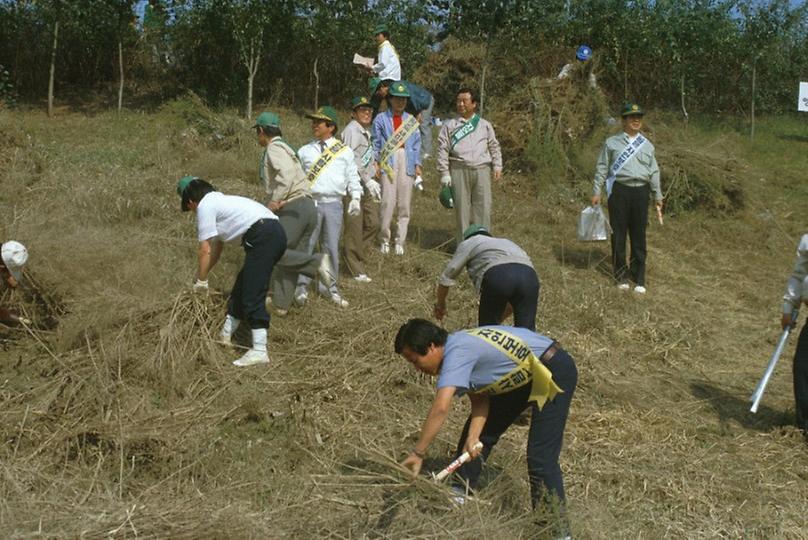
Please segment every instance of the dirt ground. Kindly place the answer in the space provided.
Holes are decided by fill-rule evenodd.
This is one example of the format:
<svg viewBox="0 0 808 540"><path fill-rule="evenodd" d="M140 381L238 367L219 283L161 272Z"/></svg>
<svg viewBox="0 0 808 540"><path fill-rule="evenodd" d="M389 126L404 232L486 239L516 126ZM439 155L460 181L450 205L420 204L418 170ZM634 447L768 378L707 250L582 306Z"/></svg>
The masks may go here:
<svg viewBox="0 0 808 540"><path fill-rule="evenodd" d="M434 162L426 163L426 192L415 196L408 249L404 258L369 253L371 284L341 283L351 309L341 310L322 298L271 322L270 367L234 368L230 362L238 355L213 342L224 312L225 297L243 255L230 245L212 276L213 294L195 297L190 291L196 265L194 216L180 213L174 182L186 173L202 176L226 192L261 198L256 168L260 152L247 123L189 102L175 102L155 114L63 114L49 121L41 112L0 112L0 237L23 241L31 252L26 287L1 299L34 319L33 328L0 328L0 529L10 538L223 538L540 538L530 510L524 451L527 428L512 427L493 452L479 498L459 509L451 506L447 489L424 478L412 484L394 465L409 450L432 401L433 383L393 354L392 338L407 317L429 317L435 280L453 250L453 215L439 206ZM743 197L721 206L680 205L662 225L649 225L648 295L619 292L609 276L608 245L576 242L575 219L588 198L590 173L601 139L582 144L574 158L582 173L571 181L509 170L494 192L494 233L513 239L531 254L542 282L538 327L575 356L580 374L562 456L574 538L805 538L808 509L808 445L793 425L790 361L795 339L788 345L757 415L748 414L748 399L778 338L780 299L806 215L808 151L804 122L785 118L760 121L755 142L730 122L692 122L686 131L674 117L650 114L647 122L663 168L686 184L690 150L696 167L716 169ZM436 471L449 461L468 403L459 399L442 434L430 450L425 468ZM448 330L474 325L477 301L465 277L449 296ZM307 124L299 114L283 110L284 133L294 145L307 141Z"/></svg>

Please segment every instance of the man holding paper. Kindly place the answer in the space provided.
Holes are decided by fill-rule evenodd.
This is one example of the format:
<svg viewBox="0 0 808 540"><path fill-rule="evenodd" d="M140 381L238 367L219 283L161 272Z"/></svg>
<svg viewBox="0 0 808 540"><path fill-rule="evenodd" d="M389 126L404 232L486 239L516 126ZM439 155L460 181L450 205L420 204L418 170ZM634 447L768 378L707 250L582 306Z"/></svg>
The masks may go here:
<svg viewBox="0 0 808 540"><path fill-rule="evenodd" d="M654 151L654 147L641 132L643 112L637 103L626 103L621 112L623 133L608 138L597 161L592 200L592 206L600 204L604 185L607 195L610 224L613 232L611 240L614 275L621 290L631 289L630 281L634 282L634 293L645 294L646 248L646 230L648 218L648 201L653 191L658 219L662 222L662 203L663 197L660 186L660 174ZM626 237L627 233L631 242L630 263L626 265Z"/></svg>

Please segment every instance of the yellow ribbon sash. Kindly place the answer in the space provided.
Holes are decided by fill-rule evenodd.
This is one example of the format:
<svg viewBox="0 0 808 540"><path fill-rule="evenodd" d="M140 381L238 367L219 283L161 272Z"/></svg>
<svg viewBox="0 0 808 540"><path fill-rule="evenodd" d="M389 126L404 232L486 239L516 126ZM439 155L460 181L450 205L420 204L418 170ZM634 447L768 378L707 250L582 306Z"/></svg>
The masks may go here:
<svg viewBox="0 0 808 540"><path fill-rule="evenodd" d="M394 172L389 163L389 159L398 148L406 143L406 142L419 127L418 122L414 116L410 115L399 127L389 139L387 140L380 153L380 165L390 181L394 181Z"/></svg>
<svg viewBox="0 0 808 540"><path fill-rule="evenodd" d="M465 331L468 334L479 338L491 345L507 356L515 363L516 367L498 380L475 392L479 394L496 395L505 393L521 387L529 382L533 383L528 401L535 401L540 411L547 401L552 401L558 393L563 393L562 389L553 381L551 372L522 340L512 334L499 329L484 327Z"/></svg>
<svg viewBox="0 0 808 540"><path fill-rule="evenodd" d="M349 147L340 141L338 141L330 147L326 148L321 154L318 160L312 165L307 174L307 179L313 187L319 176L327 167L336 156L348 148Z"/></svg>

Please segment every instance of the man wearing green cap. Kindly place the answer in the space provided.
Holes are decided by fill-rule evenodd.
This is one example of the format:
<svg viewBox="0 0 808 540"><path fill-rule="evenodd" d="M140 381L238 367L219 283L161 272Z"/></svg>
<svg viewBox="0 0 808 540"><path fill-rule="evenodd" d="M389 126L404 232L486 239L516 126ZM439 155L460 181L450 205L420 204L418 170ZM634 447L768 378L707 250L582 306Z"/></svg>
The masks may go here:
<svg viewBox="0 0 808 540"><path fill-rule="evenodd" d="M473 223L463 233L464 240L457 246L455 253L438 280L434 313L436 319L443 320L447 313L446 299L450 287L456 284L456 279L465 267L480 297L478 316L478 326L501 324L511 310L514 317L514 326L534 330L540 286L540 282L530 259L526 252L513 242L504 238L495 238L482 226Z"/></svg>
<svg viewBox="0 0 808 540"><path fill-rule="evenodd" d="M432 151L432 113L434 106L434 96L423 87L409 81L402 80L401 82L406 86L410 96L407 102L406 111L416 117L419 122L419 131L421 135L421 141L422 159L427 159ZM390 85L397 81L387 80L381 80L377 76L369 80L369 87L374 116L379 112L382 102L386 100L389 94Z"/></svg>
<svg viewBox="0 0 808 540"><path fill-rule="evenodd" d="M471 223L479 224L490 232L491 228L490 216L492 203L491 174L492 168L495 181L501 178L503 165L501 150L493 126L477 114L477 98L473 89L461 88L456 95L456 108L459 116L444 123L440 131L438 139L437 169L441 176L442 186L452 186L454 193L454 204L456 219L456 236L459 243L462 238L462 234Z"/></svg>
<svg viewBox="0 0 808 540"><path fill-rule="evenodd" d="M372 108L369 100L363 96L353 98L351 103L353 111L352 119L341 133L341 140L350 147L354 154L360 178L365 189L361 202L361 215L352 216L346 212L343 245L346 264L355 281L362 282L371 282L364 265L366 246L375 241L379 231L379 203L381 196L381 185L374 179L373 150L370 131L372 116Z"/></svg>
<svg viewBox="0 0 808 540"><path fill-rule="evenodd" d="M316 227L309 243L309 249L312 253L316 245L320 245L320 251L329 254L334 277L339 275L339 255L338 251L343 219L343 197L350 196L347 212L352 216L360 215L362 188L354 154L350 147L336 138L338 119L336 111L331 106L322 106L316 112L305 115L310 119L314 140L300 148L298 155L305 171L317 209L318 218ZM320 284L319 292L341 307L348 307L348 303L341 295L335 282L329 287L324 287ZM300 276L294 300L302 306L308 299L308 286L310 279L306 276Z"/></svg>
<svg viewBox="0 0 808 540"><path fill-rule="evenodd" d="M280 118L276 113L264 112L257 117L255 126L259 145L264 148L259 168L259 175L265 186L267 197L267 207L277 215L287 237L287 250L282 262L292 258L305 258L310 260L309 266L316 268L320 263L319 258L308 251L309 242L317 223L317 211L311 195L306 177L296 153L282 138ZM276 314L282 316L286 315L292 303L299 273L294 263L289 269L286 265L278 264L273 274L271 285L273 304ZM315 275L308 271L309 276Z"/></svg>
<svg viewBox="0 0 808 540"><path fill-rule="evenodd" d="M417 119L405 111L409 93L405 84L399 81L391 84L388 110L376 116L373 122L373 139L376 174L381 178L382 190L381 215L381 251L384 255L390 252L391 226L394 213L398 214L395 242L395 255L404 255L404 249L410 216L411 195L415 176L421 177L420 135Z"/></svg>
<svg viewBox="0 0 808 540"><path fill-rule="evenodd" d="M634 293L645 294L646 250L646 230L648 218L648 202L653 192L657 214L661 221L663 197L660 186L660 174L653 146L640 131L642 127L643 111L636 103L626 103L621 112L623 133L608 138L598 158L594 180L593 195L591 201L593 206L601 203L604 184L606 190L612 236L611 241L614 276L621 290L631 289L630 281L634 282ZM626 238L627 232L631 242L630 264L626 265Z"/></svg>
<svg viewBox="0 0 808 540"><path fill-rule="evenodd" d="M399 57L394 47L389 40L390 35L386 24L380 24L375 27L373 32L375 40L378 46L377 63L372 67L372 71L382 80L387 79L397 81L401 79L402 75Z"/></svg>

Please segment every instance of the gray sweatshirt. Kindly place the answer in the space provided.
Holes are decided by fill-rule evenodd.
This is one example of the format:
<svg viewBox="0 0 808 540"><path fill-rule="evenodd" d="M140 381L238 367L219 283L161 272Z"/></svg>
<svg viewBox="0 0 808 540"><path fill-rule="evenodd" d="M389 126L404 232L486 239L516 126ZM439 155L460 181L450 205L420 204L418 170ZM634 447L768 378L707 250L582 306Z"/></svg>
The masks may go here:
<svg viewBox="0 0 808 540"><path fill-rule="evenodd" d="M479 294L484 275L487 270L498 265L512 263L523 264L533 268L532 262L526 252L513 242L503 238L495 238L478 234L461 242L438 280L439 284L448 287L455 285L455 280L466 266L470 278Z"/></svg>

